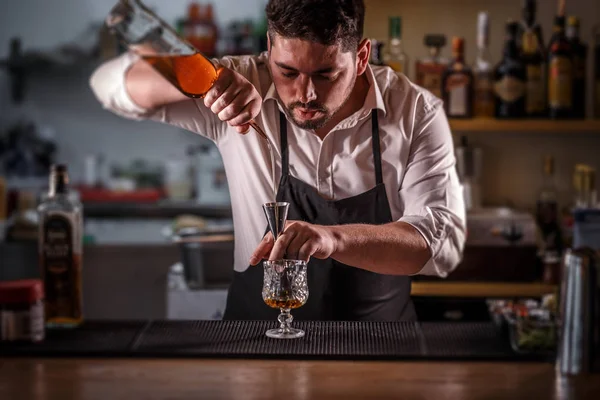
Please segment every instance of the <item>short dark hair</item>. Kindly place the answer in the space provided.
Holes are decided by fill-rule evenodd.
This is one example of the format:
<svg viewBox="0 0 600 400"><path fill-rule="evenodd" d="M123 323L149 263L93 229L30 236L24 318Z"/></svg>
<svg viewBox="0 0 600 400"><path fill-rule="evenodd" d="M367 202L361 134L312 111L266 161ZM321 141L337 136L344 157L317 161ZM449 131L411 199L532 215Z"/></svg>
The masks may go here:
<svg viewBox="0 0 600 400"><path fill-rule="evenodd" d="M340 44L343 52L356 51L363 35L365 8L363 0L269 0L265 10L268 22L269 36L272 42L274 33L286 38L296 38L315 42L325 45Z"/></svg>

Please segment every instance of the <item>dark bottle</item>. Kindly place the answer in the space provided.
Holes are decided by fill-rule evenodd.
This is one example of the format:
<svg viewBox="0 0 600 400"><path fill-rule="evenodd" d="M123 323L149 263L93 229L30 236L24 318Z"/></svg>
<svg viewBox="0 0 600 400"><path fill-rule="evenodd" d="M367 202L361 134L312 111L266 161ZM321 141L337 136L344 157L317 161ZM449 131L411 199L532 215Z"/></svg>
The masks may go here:
<svg viewBox="0 0 600 400"><path fill-rule="evenodd" d="M573 72L572 53L570 44L565 35L565 16L560 14L555 17L553 32L554 32L550 42L548 54L548 105L550 118L557 119L571 118L573 111Z"/></svg>
<svg viewBox="0 0 600 400"><path fill-rule="evenodd" d="M600 119L600 24L595 29L595 35L594 64L594 82L593 86L594 94L594 117Z"/></svg>
<svg viewBox="0 0 600 400"><path fill-rule="evenodd" d="M452 43L453 59L448 66L442 77L442 96L446 113L449 118L471 118L473 114L472 106L474 85L474 81L473 74L469 66L465 64L464 55L464 38L454 37Z"/></svg>
<svg viewBox="0 0 600 400"><path fill-rule="evenodd" d="M51 168L48 196L38 206L39 224L39 255L42 278L44 282L45 302L45 313L46 325L50 327L75 327L83 321L82 298L82 278L81 273L83 224L81 203L70 195L68 186L69 180L66 165L56 165Z"/></svg>
<svg viewBox="0 0 600 400"><path fill-rule="evenodd" d="M537 0L524 0L523 5L523 19L521 22L517 39L522 56L526 69L526 101L525 110L527 117L545 117L547 113L546 107L547 103L546 88L547 81L546 77L545 52L541 26L536 22Z"/></svg>
<svg viewBox="0 0 600 400"><path fill-rule="evenodd" d="M517 42L517 36L519 28L517 23L513 21L509 21L506 26L506 40L504 49L503 58L496 68L494 75L495 113L497 118L520 118L525 116L526 82L526 70L525 65L521 57Z"/></svg>
<svg viewBox="0 0 600 400"><path fill-rule="evenodd" d="M371 51L370 62L372 65L376 65L381 66L385 65L383 58L383 48L384 44L381 42L375 39L371 40Z"/></svg>
<svg viewBox="0 0 600 400"><path fill-rule="evenodd" d="M545 155L544 159L542 184L539 190L536 205L536 216L537 224L541 234L542 244L542 251L545 253L554 253L559 255L562 251L562 235L560 227L557 189L555 179L555 170L554 157Z"/></svg>
<svg viewBox="0 0 600 400"><path fill-rule="evenodd" d="M587 51L587 45L582 42L579 35L579 31L580 23L578 17L570 16L567 22L566 36L571 46L573 69L573 85L572 92L573 118L585 118L586 108L586 73Z"/></svg>

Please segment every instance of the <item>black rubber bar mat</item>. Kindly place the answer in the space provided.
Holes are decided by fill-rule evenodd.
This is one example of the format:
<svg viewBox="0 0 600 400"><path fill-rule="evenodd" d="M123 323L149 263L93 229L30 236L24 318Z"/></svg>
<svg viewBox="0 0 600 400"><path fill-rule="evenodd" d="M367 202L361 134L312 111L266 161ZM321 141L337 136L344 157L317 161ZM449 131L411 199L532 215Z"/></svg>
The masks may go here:
<svg viewBox="0 0 600 400"><path fill-rule="evenodd" d="M0 356L59 356L148 357L241 358L389 360L411 359L484 360L546 360L541 356L516 354L510 347L508 340L492 323L429 323L381 322L294 321L293 326L305 330L306 334L303 338L287 340L272 339L265 336L265 331L278 325L276 321L153 321L148 323L141 322L87 323L72 331L50 331L45 342L38 344L18 344L0 343Z"/></svg>
<svg viewBox="0 0 600 400"><path fill-rule="evenodd" d="M137 322L101 322L87 322L75 329L47 329L45 340L39 343L20 343L0 342L0 356L7 355L58 356L68 356L73 355L92 356L96 355L107 356L118 356L130 353L136 339L143 330L150 323L141 321Z"/></svg>

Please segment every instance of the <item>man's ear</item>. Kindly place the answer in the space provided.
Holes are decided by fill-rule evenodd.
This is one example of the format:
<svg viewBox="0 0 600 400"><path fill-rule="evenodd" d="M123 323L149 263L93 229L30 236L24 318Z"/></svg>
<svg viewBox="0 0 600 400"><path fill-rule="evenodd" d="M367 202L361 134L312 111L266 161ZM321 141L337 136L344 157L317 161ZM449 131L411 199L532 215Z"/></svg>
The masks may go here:
<svg viewBox="0 0 600 400"><path fill-rule="evenodd" d="M357 67L357 75L360 75L364 73L366 69L370 59L371 45L371 41L365 38L360 42L358 46L356 59Z"/></svg>

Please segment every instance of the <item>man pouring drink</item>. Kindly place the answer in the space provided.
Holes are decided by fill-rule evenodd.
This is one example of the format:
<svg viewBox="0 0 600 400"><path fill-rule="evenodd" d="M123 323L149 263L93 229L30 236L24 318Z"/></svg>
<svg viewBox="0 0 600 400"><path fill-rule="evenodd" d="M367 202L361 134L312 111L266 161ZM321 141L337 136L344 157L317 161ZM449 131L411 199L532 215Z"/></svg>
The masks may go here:
<svg viewBox="0 0 600 400"><path fill-rule="evenodd" d="M254 56L224 57L214 61L218 71L210 89L199 99L185 94L172 78L131 51L98 67L91 78L92 89L104 107L129 119L148 119L178 126L214 140L222 155L230 188L235 234L235 274L228 293L225 319L272 319L278 312L266 306L261 295L264 277L263 261L287 259L308 261L306 274L310 293L305 304L294 312L294 318L317 320L416 320L416 315L410 299L410 277L419 274L446 277L460 262L465 239L465 214L462 194L455 170L452 138L441 100L389 68L369 65L370 40L363 38L364 10L363 0L270 0L266 7L268 26L268 52ZM276 240L266 230L262 204L272 202L273 184L277 188L275 201L289 203L286 227ZM275 152L275 165L271 165L268 142L256 134L248 134L251 124L264 131Z"/></svg>

